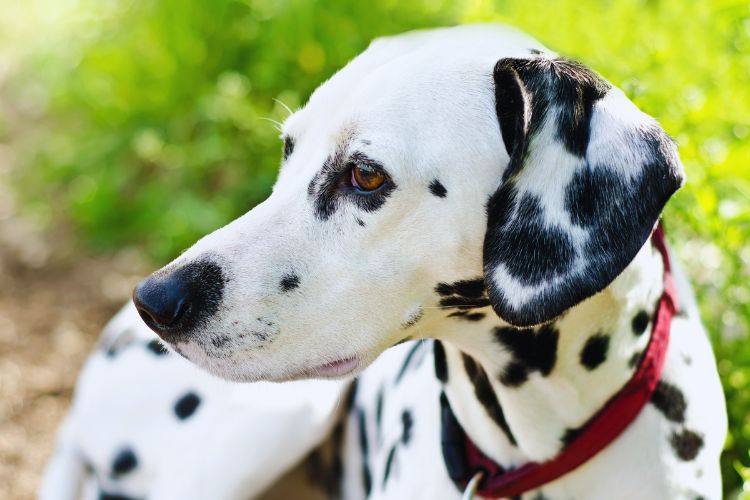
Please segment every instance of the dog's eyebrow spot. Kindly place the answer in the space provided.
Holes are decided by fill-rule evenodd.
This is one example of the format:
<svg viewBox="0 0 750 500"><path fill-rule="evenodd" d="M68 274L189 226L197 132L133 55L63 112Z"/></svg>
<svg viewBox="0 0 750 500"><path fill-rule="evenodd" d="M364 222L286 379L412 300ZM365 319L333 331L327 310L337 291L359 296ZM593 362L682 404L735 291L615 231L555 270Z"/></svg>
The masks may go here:
<svg viewBox="0 0 750 500"><path fill-rule="evenodd" d="M429 188L430 192L434 195L441 198L445 198L447 194L447 190L439 180L435 179L430 183Z"/></svg>
<svg viewBox="0 0 750 500"><path fill-rule="evenodd" d="M137 457L131 448L127 447L120 450L115 457L112 463L112 475L117 476L125 474L131 471L137 467L138 463Z"/></svg>
<svg viewBox="0 0 750 500"><path fill-rule="evenodd" d="M299 286L300 280L299 276L293 273L291 273L283 276L280 282L280 287L283 292L287 292L295 289Z"/></svg>
<svg viewBox="0 0 750 500"><path fill-rule="evenodd" d="M348 202L360 210L366 212L373 212L382 207L391 194L397 187L384 168L380 163L360 152L355 151L347 154L345 147L340 147L326 159L320 171L315 174L308 185L307 192L317 218L323 221L330 219L344 202ZM347 180L352 164L363 164L386 175L386 181L378 188L370 192L363 192L351 186Z"/></svg>
<svg viewBox="0 0 750 500"><path fill-rule="evenodd" d="M688 429L684 429L679 432L673 432L670 439L670 443L673 449L679 458L684 461L693 460L698 454L703 446L704 442L702 435L694 431Z"/></svg>
<svg viewBox="0 0 750 500"><path fill-rule="evenodd" d="M174 410L175 414L180 420L184 420L192 416L202 401L199 396L193 392L190 391L185 394L175 403Z"/></svg>
<svg viewBox="0 0 750 500"><path fill-rule="evenodd" d="M157 356L162 356L168 354L169 351L167 349L159 340L153 339L146 344L146 348L150 351Z"/></svg>
<svg viewBox="0 0 750 500"><path fill-rule="evenodd" d="M294 150L295 142L293 138L289 136L284 137L283 154L283 160L285 160L292 154Z"/></svg>
<svg viewBox="0 0 750 500"><path fill-rule="evenodd" d="M580 354L580 362L589 371L593 370L603 363L606 360L607 352L609 348L610 338L609 336L601 333L597 333L589 338L586 342Z"/></svg>
<svg viewBox="0 0 750 500"><path fill-rule="evenodd" d="M678 423L683 423L685 420L685 413L687 405L685 398L681 390L675 386L662 380L658 383L650 401L668 420Z"/></svg>
<svg viewBox="0 0 750 500"><path fill-rule="evenodd" d="M637 314L632 321L632 329L634 334L639 336L644 333L649 323L650 319L648 313L644 310L640 310Z"/></svg>

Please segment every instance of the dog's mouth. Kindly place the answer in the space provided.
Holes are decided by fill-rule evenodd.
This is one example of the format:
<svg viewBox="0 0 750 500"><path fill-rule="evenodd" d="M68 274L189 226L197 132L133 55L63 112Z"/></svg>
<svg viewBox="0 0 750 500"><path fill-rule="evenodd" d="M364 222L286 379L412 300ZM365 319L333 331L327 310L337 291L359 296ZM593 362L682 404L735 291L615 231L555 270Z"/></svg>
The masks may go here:
<svg viewBox="0 0 750 500"><path fill-rule="evenodd" d="M360 357L352 355L329 362L295 372L285 378L286 380L315 379L340 379L357 371L361 365Z"/></svg>

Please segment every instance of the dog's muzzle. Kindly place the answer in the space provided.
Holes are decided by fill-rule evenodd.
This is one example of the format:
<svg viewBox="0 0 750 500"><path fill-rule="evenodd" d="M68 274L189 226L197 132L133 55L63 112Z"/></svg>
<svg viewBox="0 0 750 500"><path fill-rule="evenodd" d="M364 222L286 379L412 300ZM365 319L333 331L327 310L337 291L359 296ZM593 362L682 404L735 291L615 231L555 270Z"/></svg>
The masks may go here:
<svg viewBox="0 0 750 500"><path fill-rule="evenodd" d="M217 310L221 302L226 280L220 266L208 260L200 260L175 269L161 269L138 284L133 293L133 301L141 317L150 328L166 341L177 341L205 323Z"/></svg>

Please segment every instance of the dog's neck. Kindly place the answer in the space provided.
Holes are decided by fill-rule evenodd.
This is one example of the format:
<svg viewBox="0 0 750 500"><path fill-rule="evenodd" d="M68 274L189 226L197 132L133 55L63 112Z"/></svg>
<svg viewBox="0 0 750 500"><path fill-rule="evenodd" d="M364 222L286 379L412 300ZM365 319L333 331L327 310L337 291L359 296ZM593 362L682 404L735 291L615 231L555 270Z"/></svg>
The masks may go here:
<svg viewBox="0 0 750 500"><path fill-rule="evenodd" d="M460 313L441 322L434 336L442 341L436 343L436 368L445 370L445 391L453 411L470 437L486 455L505 467L549 459L558 453L568 439L616 393L631 377L650 338L653 315L663 289L663 264L660 255L648 241L623 273L604 290L573 308L551 324L529 330L517 330L502 323L487 306L485 318ZM445 366L440 368L441 355L444 350Z"/></svg>

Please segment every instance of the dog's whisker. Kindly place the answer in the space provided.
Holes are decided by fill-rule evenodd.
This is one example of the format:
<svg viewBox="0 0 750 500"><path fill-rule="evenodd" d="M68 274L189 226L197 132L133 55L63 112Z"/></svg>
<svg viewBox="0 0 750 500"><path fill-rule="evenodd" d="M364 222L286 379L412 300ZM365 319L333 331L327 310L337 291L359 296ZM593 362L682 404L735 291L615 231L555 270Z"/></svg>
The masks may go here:
<svg viewBox="0 0 750 500"><path fill-rule="evenodd" d="M273 98L273 101L277 102L280 105L288 112L288 116L293 114L294 112L291 108L278 98Z"/></svg>
<svg viewBox="0 0 750 500"><path fill-rule="evenodd" d="M274 129L275 128L280 132L282 132L282 123L269 117L258 117L258 119L270 122L275 125Z"/></svg>

